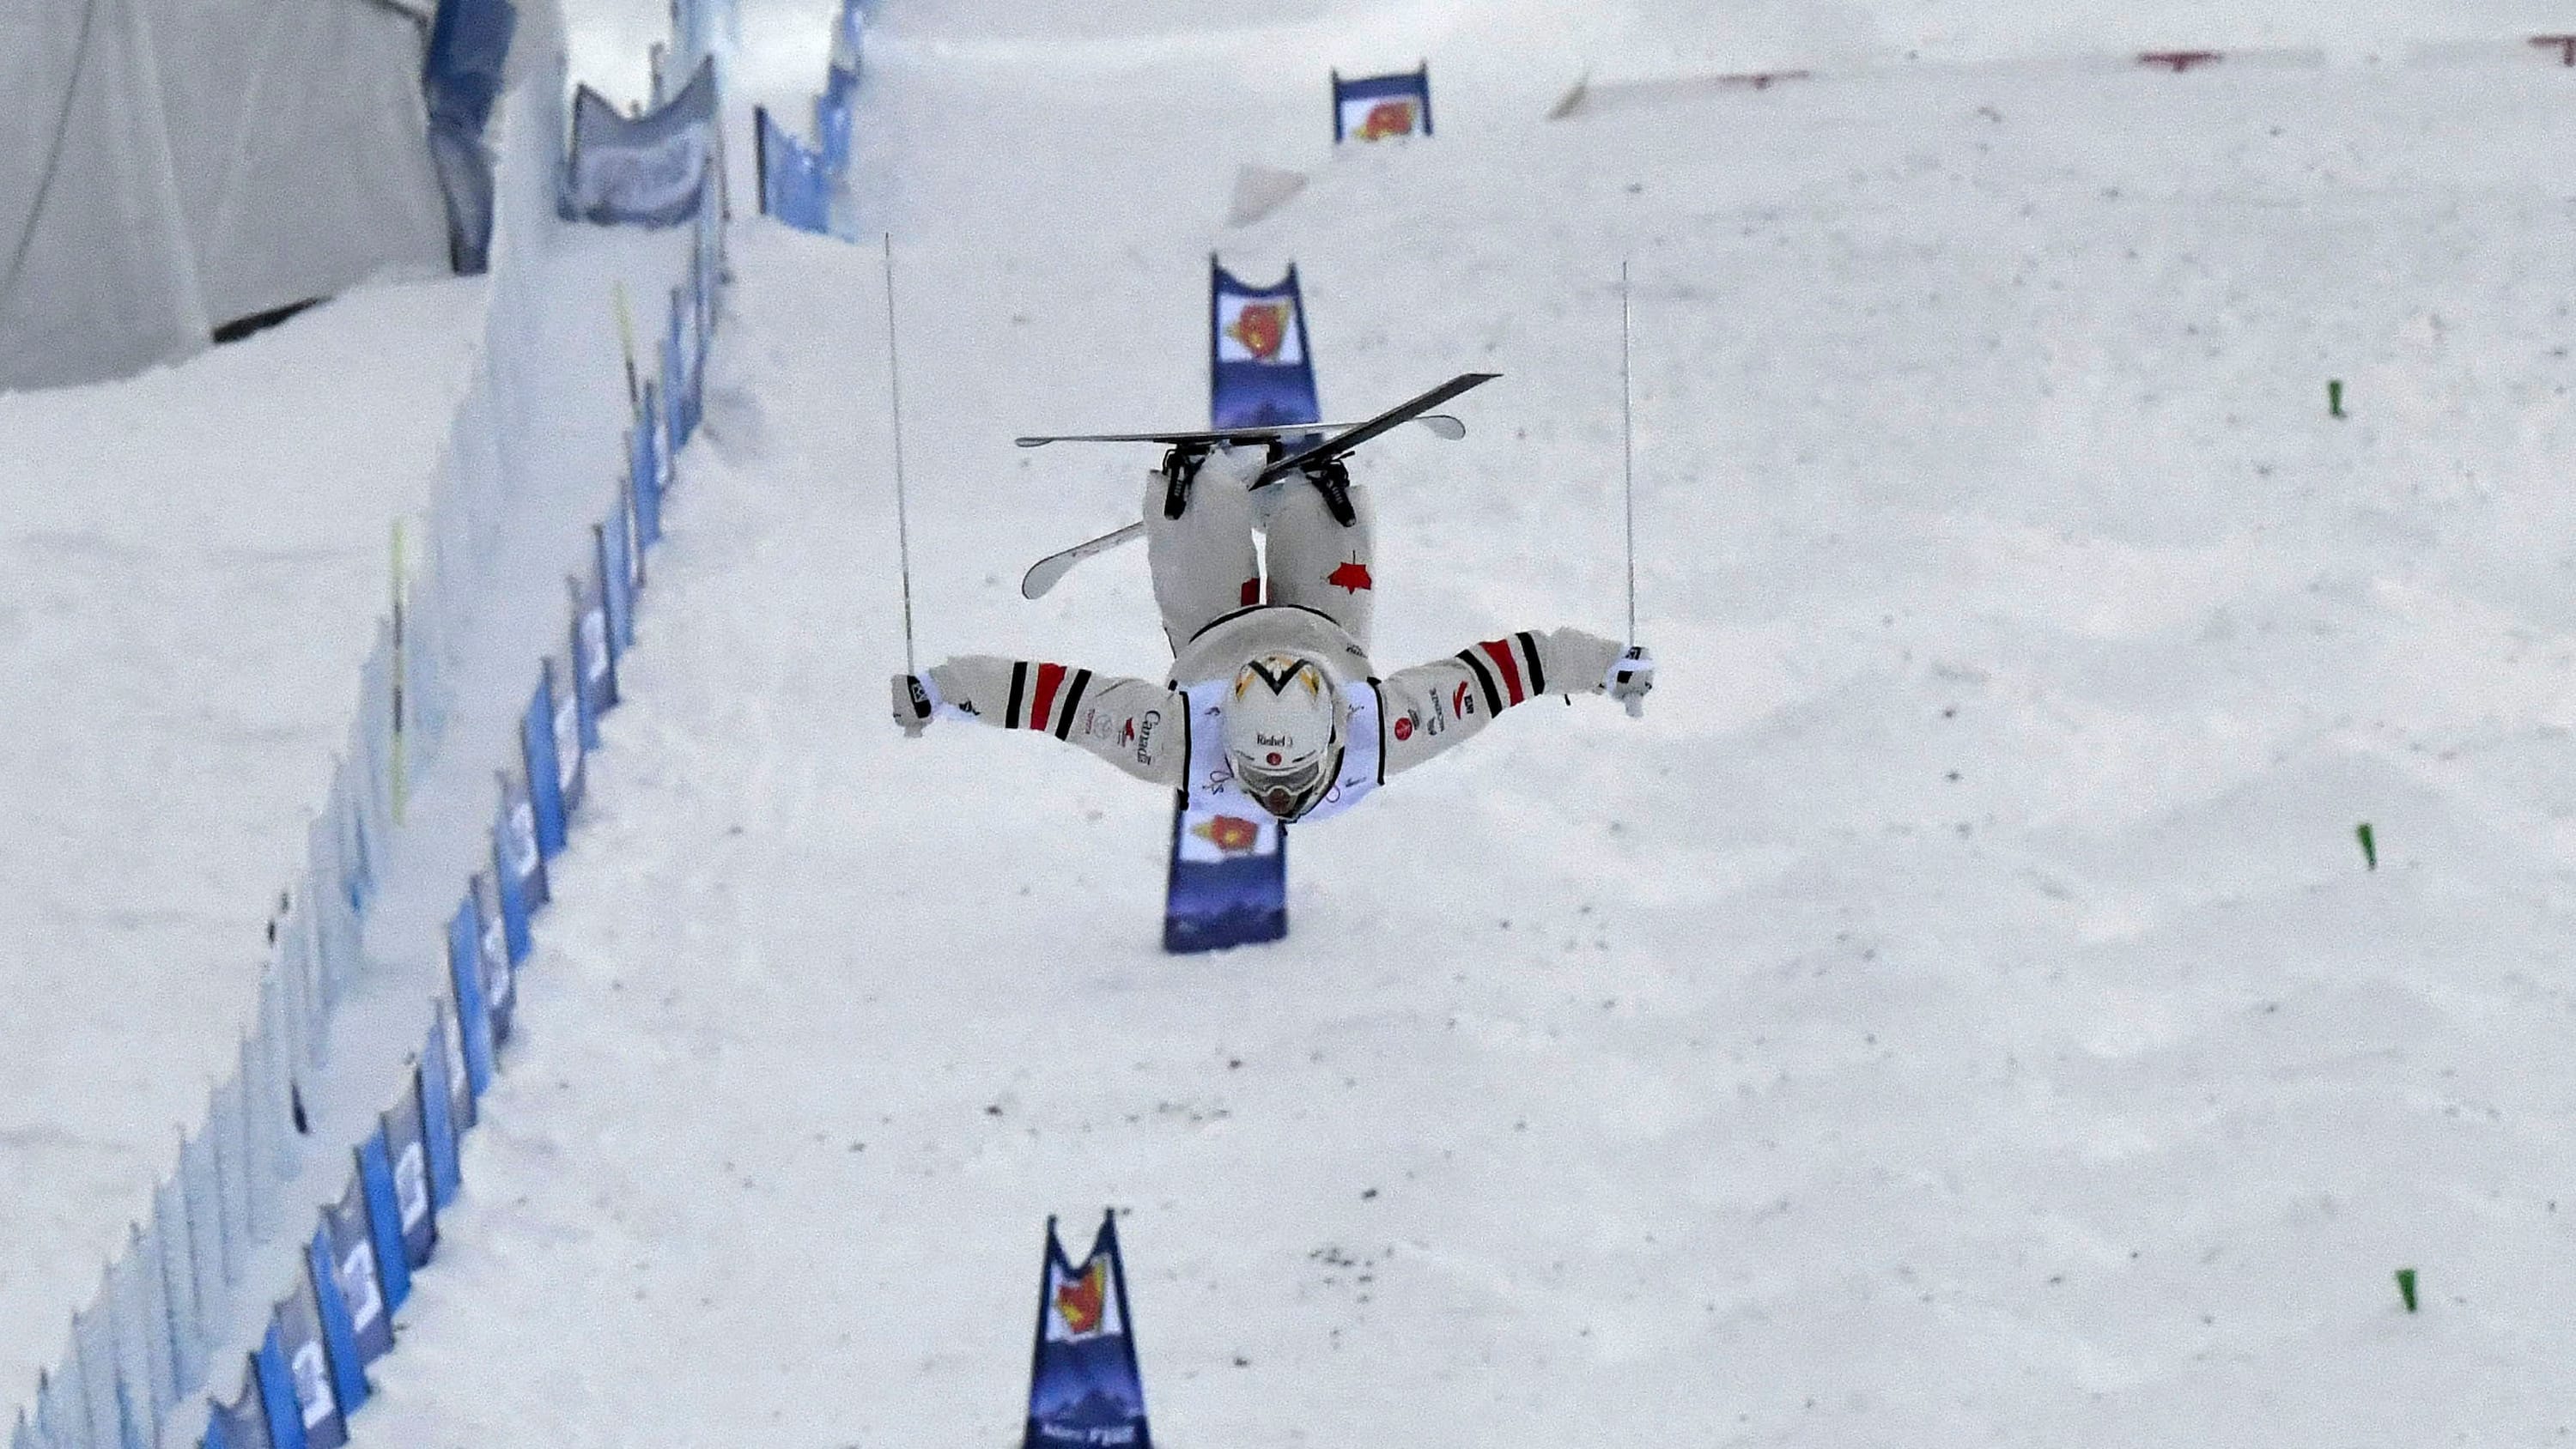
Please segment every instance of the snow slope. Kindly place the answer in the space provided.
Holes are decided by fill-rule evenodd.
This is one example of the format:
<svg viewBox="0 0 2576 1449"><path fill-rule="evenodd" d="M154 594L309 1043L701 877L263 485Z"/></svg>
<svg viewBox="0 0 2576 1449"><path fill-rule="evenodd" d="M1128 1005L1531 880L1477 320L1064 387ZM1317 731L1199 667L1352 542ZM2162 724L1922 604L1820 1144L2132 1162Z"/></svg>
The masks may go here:
<svg viewBox="0 0 2576 1449"><path fill-rule="evenodd" d="M305 861L307 820L322 805L358 699L359 672L388 603L392 522L428 505L458 407L485 355L492 288L482 278L363 287L253 338L120 383L0 397L0 725L0 787L8 828L0 831L0 981L11 1003L0 1024L0 1419L7 1419L62 1350L65 1326L175 1163L178 1135L201 1121L210 1082L228 1073L254 1012L266 921ZM489 823L491 759L508 738L509 704L562 624L562 576L616 486L625 413L610 286L621 279L649 321L654 293L678 271L686 237L573 228L517 255L536 300L502 334L525 333L540 361L512 358L525 395L501 411L531 426L510 444L530 480L508 504L513 550L487 564L481 617L446 641L469 689L500 653L508 671L488 700L464 702L447 775L415 777L411 833L382 877L370 963L384 973L367 1012L400 1017L374 1052L344 1041L335 1081L303 1080L304 1100L335 1129L341 1088L370 1118L405 1051L416 1048L439 972L436 897L452 912L471 831ZM315 1193L338 1194L347 1140L317 1154Z"/></svg>
<svg viewBox="0 0 2576 1449"><path fill-rule="evenodd" d="M1511 44L1464 8L1311 12L1208 32L1115 6L1066 36L1001 3L888 10L871 52L875 188L900 239L916 599L925 655L991 649L1147 675L1161 667L1140 555L1097 561L1035 606L1012 588L1028 558L1128 516L1143 455L1014 455L1013 432L1198 416L1206 249L1250 277L1299 261L1328 411L1355 412L1467 366L1498 368L1459 445L1392 439L1363 458L1385 511L1381 664L1404 665L1510 628L1619 620L1617 258L1636 257L1641 628L1667 669L1645 721L1540 703L1358 813L1300 837L1287 944L1209 959L1155 951L1166 806L1158 795L1048 742L947 725L908 743L881 720L884 675L901 659L873 256L749 224L705 442L693 448L587 813L522 991L516 1042L361 1443L991 1445L1016 1432L1040 1222L1119 1204L1157 1434L1185 1444L2535 1443L2576 1423L2563 1188L2576 1164L2559 1049L2576 1006L2558 959L2571 883L2570 670L2566 197L2530 164L2575 140L2566 78L2501 33L2490 54L2163 74L2037 58L1877 71L1548 124L1464 86L1436 144L1321 162L1318 35ZM1234 163L1317 164L1317 184L1251 232L1217 231ZM2424 1312L2398 1309L2396 1267L2423 1273Z"/></svg>
<svg viewBox="0 0 2576 1449"><path fill-rule="evenodd" d="M266 920L305 856L307 819L322 803L358 697L358 674L387 603L391 520L423 505L480 326L483 283L454 279L364 288L253 338L117 384L0 396L0 637L0 788L8 824L0 839L0 979L12 1004L0 1019L0 1240L0 1404L13 1399L60 1344L63 1324L175 1158L175 1129L202 1116L208 1083L231 1070L238 1028L252 1017Z"/></svg>

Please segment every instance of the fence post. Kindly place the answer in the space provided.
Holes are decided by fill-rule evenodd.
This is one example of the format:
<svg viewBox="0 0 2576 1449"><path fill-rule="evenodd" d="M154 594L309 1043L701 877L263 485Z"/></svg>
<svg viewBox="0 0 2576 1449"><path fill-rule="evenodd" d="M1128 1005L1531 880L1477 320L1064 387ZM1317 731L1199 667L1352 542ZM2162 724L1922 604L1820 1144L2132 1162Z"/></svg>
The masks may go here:
<svg viewBox="0 0 2576 1449"><path fill-rule="evenodd" d="M114 1449L121 1444L114 1399L114 1357L106 1319L107 1294L103 1283L100 1298L73 1319L82 1405L89 1442L101 1449Z"/></svg>
<svg viewBox="0 0 2576 1449"><path fill-rule="evenodd" d="M187 1221L184 1198L179 1179L174 1177L156 1187L153 1233L160 1246L160 1290L170 1326L170 1354L174 1393L182 1397L206 1381L206 1324L195 1294L193 1259L195 1244Z"/></svg>

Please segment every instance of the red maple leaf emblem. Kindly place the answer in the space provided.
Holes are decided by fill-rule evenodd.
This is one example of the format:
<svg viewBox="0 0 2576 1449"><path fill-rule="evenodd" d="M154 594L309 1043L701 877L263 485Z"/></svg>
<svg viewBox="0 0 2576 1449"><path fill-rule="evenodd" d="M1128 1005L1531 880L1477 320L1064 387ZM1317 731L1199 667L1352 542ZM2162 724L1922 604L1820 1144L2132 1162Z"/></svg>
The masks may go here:
<svg viewBox="0 0 2576 1449"><path fill-rule="evenodd" d="M1354 559L1337 566L1326 578L1329 585L1343 588L1350 593L1373 590L1373 580L1368 567Z"/></svg>
<svg viewBox="0 0 2576 1449"><path fill-rule="evenodd" d="M1241 307L1233 324L1226 328L1226 334L1240 344L1258 361L1270 361L1276 357L1284 343L1289 312L1288 304L1284 302L1246 304Z"/></svg>
<svg viewBox="0 0 2576 1449"><path fill-rule="evenodd" d="M1409 740L1415 730L1415 725L1412 717L1408 715L1397 719L1393 724L1392 731L1394 738L1400 741Z"/></svg>
<svg viewBox="0 0 2576 1449"><path fill-rule="evenodd" d="M1058 1285L1055 1296L1057 1310L1068 1331L1075 1337L1087 1336L1100 1329L1105 1305L1105 1265L1094 1261L1079 1277Z"/></svg>

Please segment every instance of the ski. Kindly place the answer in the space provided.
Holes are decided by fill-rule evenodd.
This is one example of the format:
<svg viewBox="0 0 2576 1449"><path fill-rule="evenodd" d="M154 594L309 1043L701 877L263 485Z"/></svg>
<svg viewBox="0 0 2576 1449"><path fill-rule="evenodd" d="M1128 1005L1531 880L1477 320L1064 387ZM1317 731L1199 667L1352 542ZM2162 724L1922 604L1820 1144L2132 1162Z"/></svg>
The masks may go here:
<svg viewBox="0 0 2576 1449"><path fill-rule="evenodd" d="M1024 575L1021 591L1025 599L1034 600L1044 595L1076 564L1086 558L1112 550L1142 536L1145 525L1140 521L1045 557L1030 567Z"/></svg>
<svg viewBox="0 0 2576 1449"><path fill-rule="evenodd" d="M1361 445L1427 413L1443 403L1501 375L1471 372L1459 375L1422 394L1357 425L1340 432L1270 465L1249 485L1256 489L1339 460Z"/></svg>
<svg viewBox="0 0 2576 1449"><path fill-rule="evenodd" d="M1439 437L1453 441L1464 436L1464 424L1452 416L1429 411L1444 402L1500 376L1492 373L1466 373L1357 425L1301 424L1180 434L1087 435L1018 439L1021 447L1039 446L1050 441L1156 442L1178 446L1195 442L1327 434L1322 440L1271 465L1248 486L1257 490L1306 471L1325 469L1362 444L1407 423L1420 422ZM1139 521L1037 560L1024 574L1021 591L1025 599L1035 600L1051 590L1078 562L1140 538L1145 526Z"/></svg>
<svg viewBox="0 0 2576 1449"><path fill-rule="evenodd" d="M1062 442L1117 443L1152 443L1168 445L1209 445L1232 442L1263 442L1284 438L1346 432L1360 425L1324 423L1262 426L1215 430L1138 433L1022 436L1013 440L1020 448L1035 448ZM1463 438L1466 426L1455 415L1426 414L1408 419L1447 441Z"/></svg>

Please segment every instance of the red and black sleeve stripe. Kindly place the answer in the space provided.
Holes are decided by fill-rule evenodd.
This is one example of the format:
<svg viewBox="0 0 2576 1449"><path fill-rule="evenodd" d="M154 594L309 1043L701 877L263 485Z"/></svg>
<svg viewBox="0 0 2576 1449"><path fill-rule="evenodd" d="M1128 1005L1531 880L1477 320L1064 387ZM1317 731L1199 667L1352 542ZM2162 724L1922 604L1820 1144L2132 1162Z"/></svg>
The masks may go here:
<svg viewBox="0 0 2576 1449"><path fill-rule="evenodd" d="M1076 712L1092 676L1088 669L1070 671L1062 664L1018 661L1014 664L1004 723L1008 727L1052 732L1059 739L1068 738Z"/></svg>
<svg viewBox="0 0 2576 1449"><path fill-rule="evenodd" d="M1545 675L1534 636L1524 631L1503 640L1485 641L1455 656L1465 663L1478 683L1491 711L1497 714L1508 706L1520 704L1545 692Z"/></svg>

